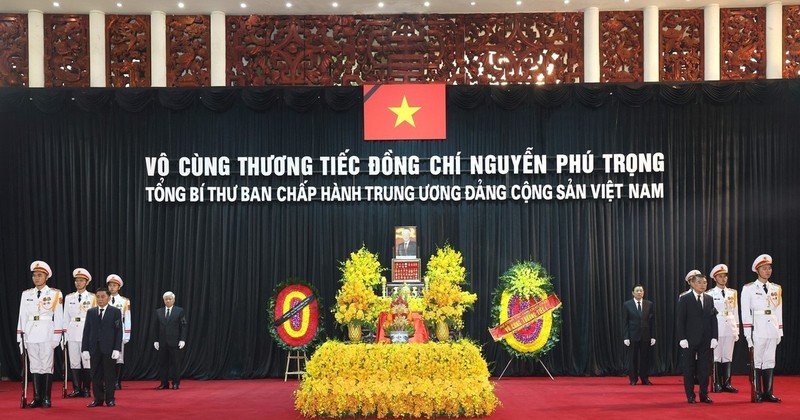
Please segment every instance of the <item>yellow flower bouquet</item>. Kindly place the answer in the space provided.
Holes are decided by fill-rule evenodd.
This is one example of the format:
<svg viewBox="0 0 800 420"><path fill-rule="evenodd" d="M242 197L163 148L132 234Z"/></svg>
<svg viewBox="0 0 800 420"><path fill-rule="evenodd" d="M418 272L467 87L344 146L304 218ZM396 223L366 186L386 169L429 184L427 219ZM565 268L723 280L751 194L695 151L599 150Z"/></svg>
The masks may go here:
<svg viewBox="0 0 800 420"><path fill-rule="evenodd" d="M428 262L425 278L427 286L423 296L425 303L425 309L423 313L423 319L432 324L443 322L455 329L463 329L463 315L466 310L471 308L477 299L477 295L461 290L461 284L465 283L466 271L461 253L454 249L447 243L444 247L437 249L436 253Z"/></svg>
<svg viewBox="0 0 800 420"><path fill-rule="evenodd" d="M352 324L374 326L377 316L374 307L379 299L373 289L381 282L381 272L387 270L381 266L376 254L369 251L363 245L359 250L352 252L347 260L341 263L340 270L342 274L342 286L336 296L336 303L333 309L335 319L343 328Z"/></svg>

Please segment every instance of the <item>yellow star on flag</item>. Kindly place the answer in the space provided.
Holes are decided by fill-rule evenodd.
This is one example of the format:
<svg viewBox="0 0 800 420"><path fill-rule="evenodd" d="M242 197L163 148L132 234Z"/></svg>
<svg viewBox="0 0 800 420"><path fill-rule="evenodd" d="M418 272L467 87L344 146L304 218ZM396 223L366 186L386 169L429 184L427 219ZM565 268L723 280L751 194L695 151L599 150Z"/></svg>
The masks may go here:
<svg viewBox="0 0 800 420"><path fill-rule="evenodd" d="M390 110L397 115L397 117L394 126L396 128L403 122L409 123L412 127L416 127L413 117L413 114L420 110L423 107L412 107L408 105L407 98L403 96L402 102L400 107L389 107Z"/></svg>

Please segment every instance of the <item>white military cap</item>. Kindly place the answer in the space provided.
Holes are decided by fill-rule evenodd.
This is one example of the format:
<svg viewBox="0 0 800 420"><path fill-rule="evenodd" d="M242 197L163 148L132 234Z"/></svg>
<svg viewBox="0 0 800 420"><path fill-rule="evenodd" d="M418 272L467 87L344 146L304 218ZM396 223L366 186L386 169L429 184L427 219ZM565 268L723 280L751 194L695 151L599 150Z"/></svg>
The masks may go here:
<svg viewBox="0 0 800 420"><path fill-rule="evenodd" d="M752 271L757 273L757 269L761 266L768 264L772 265L773 264L773 260L771 256L767 254L762 254L755 259L752 265Z"/></svg>
<svg viewBox="0 0 800 420"><path fill-rule="evenodd" d="M106 282L107 284L113 281L114 282L118 283L120 287L120 289L123 285L124 284L120 276L119 276L115 274L112 274L108 276Z"/></svg>
<svg viewBox="0 0 800 420"><path fill-rule="evenodd" d="M697 275L702 274L699 270L695 269L692 270L686 274L685 279L686 282L689 282L693 276Z"/></svg>
<svg viewBox="0 0 800 420"><path fill-rule="evenodd" d="M728 267L724 264L718 264L712 268L710 272L710 276L714 279L717 274L727 274L728 272Z"/></svg>
<svg viewBox="0 0 800 420"><path fill-rule="evenodd" d="M50 267L47 263L43 261L38 260L31 263L30 271L34 272L39 271L45 273L47 279L51 278L52 274L52 271Z"/></svg>
<svg viewBox="0 0 800 420"><path fill-rule="evenodd" d="M92 278L91 274L84 268L75 268L73 272L73 278L83 277L87 280L87 284L91 282Z"/></svg>

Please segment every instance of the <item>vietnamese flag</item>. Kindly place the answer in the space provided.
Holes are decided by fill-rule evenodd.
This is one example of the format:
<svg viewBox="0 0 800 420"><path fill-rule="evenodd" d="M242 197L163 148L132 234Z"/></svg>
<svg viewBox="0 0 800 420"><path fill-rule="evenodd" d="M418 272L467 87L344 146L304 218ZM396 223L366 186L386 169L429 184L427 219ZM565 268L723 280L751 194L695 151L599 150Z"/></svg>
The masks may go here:
<svg viewBox="0 0 800 420"><path fill-rule="evenodd" d="M364 109L364 140L419 140L446 139L446 97L444 84L386 84L382 85L363 85Z"/></svg>

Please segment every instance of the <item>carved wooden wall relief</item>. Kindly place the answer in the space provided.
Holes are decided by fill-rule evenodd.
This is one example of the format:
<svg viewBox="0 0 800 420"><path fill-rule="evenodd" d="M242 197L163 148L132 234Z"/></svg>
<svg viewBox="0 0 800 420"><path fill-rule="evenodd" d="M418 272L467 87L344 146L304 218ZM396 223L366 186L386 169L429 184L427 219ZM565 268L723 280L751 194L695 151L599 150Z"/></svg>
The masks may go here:
<svg viewBox="0 0 800 420"><path fill-rule="evenodd" d="M783 38L783 50L785 55L783 59L783 78L800 78L800 6L796 5L792 6L783 6L784 27Z"/></svg>
<svg viewBox="0 0 800 420"><path fill-rule="evenodd" d="M187 87L210 86L210 17L205 15L191 16L178 16L172 15L166 17L167 66L167 86L171 87L182 86Z"/></svg>
<svg viewBox="0 0 800 420"><path fill-rule="evenodd" d="M88 15L53 15L45 14L44 19L44 47L45 55L44 59L45 87L90 87L89 72L89 34Z"/></svg>
<svg viewBox="0 0 800 420"><path fill-rule="evenodd" d="M583 69L583 41L582 37L583 17L581 13L553 13L551 14L475 15L466 15L464 19L465 23L464 38L466 59L464 70L466 84L541 83L575 83L581 81Z"/></svg>
<svg viewBox="0 0 800 420"><path fill-rule="evenodd" d="M659 40L660 48L660 81L701 81L704 77L703 68L703 48L704 18L702 10L687 10L664 10L660 12Z"/></svg>
<svg viewBox="0 0 800 420"><path fill-rule="evenodd" d="M107 86L112 87L146 87L151 85L150 74L151 61L150 56L150 16L142 15L107 15L106 22L107 61L108 65L107 74Z"/></svg>
<svg viewBox="0 0 800 420"><path fill-rule="evenodd" d="M766 67L765 32L766 8L750 8L746 9L720 9L720 28L721 32L720 45L720 80L739 80L764 79Z"/></svg>
<svg viewBox="0 0 800 420"><path fill-rule="evenodd" d="M643 80L643 49L642 45L643 35L643 11L609 11L600 13L600 82L635 82Z"/></svg>
<svg viewBox="0 0 800 420"><path fill-rule="evenodd" d="M0 15L0 87L21 86L28 86L28 49L27 16L19 14L8 14L6 15Z"/></svg>

